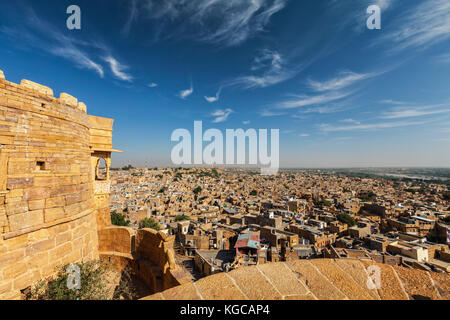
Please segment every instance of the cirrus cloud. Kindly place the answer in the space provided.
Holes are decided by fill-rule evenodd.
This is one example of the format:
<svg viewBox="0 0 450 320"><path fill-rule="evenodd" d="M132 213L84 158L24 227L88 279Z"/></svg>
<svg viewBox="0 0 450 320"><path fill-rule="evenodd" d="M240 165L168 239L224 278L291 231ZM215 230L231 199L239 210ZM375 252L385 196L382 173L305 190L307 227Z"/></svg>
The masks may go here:
<svg viewBox="0 0 450 320"><path fill-rule="evenodd" d="M289 0L163 0L146 0L137 3L133 0L130 5L129 15L127 19L123 30L128 33L133 23L142 17L156 21L159 27L163 28L170 24L177 30L168 37L190 38L198 41L225 46L235 46L240 44L262 32L269 23L272 16L283 9Z"/></svg>
<svg viewBox="0 0 450 320"><path fill-rule="evenodd" d="M212 113L211 116L216 117L213 121L213 123L220 123L225 122L234 111L232 109L228 109L224 110L219 109Z"/></svg>

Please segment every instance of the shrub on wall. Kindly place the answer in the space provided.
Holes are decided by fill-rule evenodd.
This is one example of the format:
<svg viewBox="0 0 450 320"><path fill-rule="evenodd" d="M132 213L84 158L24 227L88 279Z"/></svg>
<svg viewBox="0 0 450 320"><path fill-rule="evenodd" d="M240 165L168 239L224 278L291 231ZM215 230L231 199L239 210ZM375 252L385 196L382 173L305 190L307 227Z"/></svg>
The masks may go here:
<svg viewBox="0 0 450 320"><path fill-rule="evenodd" d="M84 262L69 264L58 268L56 275L49 279L39 281L34 287L32 287L26 298L28 300L90 300L135 299L135 292L131 285L131 277L129 272L125 270L121 274L113 270L109 263L99 260L94 261ZM75 269L79 269L79 278L77 278L76 273L72 273Z"/></svg>

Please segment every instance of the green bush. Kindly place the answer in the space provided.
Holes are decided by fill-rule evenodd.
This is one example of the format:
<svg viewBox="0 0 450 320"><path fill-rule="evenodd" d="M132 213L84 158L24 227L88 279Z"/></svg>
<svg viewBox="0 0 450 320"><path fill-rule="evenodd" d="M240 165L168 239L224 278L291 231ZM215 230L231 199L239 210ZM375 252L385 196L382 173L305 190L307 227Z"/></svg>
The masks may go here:
<svg viewBox="0 0 450 320"><path fill-rule="evenodd" d="M348 214L346 213L342 213L337 216L337 219L341 222L348 225L350 227L356 225L356 220Z"/></svg>
<svg viewBox="0 0 450 320"><path fill-rule="evenodd" d="M371 191L368 193L363 193L359 195L359 199L364 202L370 202L375 200L376 198L376 194Z"/></svg>
<svg viewBox="0 0 450 320"><path fill-rule="evenodd" d="M152 218L146 218L141 221L140 220L139 227L141 229L146 228L150 228L155 230L158 231L161 229L159 223L155 220Z"/></svg>
<svg viewBox="0 0 450 320"><path fill-rule="evenodd" d="M120 274L113 270L109 263L99 260L94 261L71 264L68 264L57 269L56 275L46 280L42 280L32 287L26 298L28 300L100 300L123 299L135 299L135 293L130 284L131 277L127 271L123 272L118 285L114 282L114 278L119 279ZM71 273L68 273L70 267L78 267L80 271L80 285L79 289L69 289ZM126 272L127 276L123 277Z"/></svg>
<svg viewBox="0 0 450 320"><path fill-rule="evenodd" d="M249 195L252 196L257 196L257 191L256 190L252 190Z"/></svg>
<svg viewBox="0 0 450 320"><path fill-rule="evenodd" d="M176 222L181 221L190 220L190 218L188 216L184 215L178 215L180 216L176 216L175 219Z"/></svg>
<svg viewBox="0 0 450 320"><path fill-rule="evenodd" d="M200 193L201 193L202 189L202 188L198 186L199 187L196 187L193 191L194 194L197 195Z"/></svg>
<svg viewBox="0 0 450 320"><path fill-rule="evenodd" d="M321 199L321 200L317 202L317 205L323 205L321 206L331 207L332 205L333 204L329 201L325 199Z"/></svg>
<svg viewBox="0 0 450 320"><path fill-rule="evenodd" d="M130 221L125 219L125 217L123 214L117 213L115 211L111 213L111 223L116 226L122 226L127 227L130 225Z"/></svg>

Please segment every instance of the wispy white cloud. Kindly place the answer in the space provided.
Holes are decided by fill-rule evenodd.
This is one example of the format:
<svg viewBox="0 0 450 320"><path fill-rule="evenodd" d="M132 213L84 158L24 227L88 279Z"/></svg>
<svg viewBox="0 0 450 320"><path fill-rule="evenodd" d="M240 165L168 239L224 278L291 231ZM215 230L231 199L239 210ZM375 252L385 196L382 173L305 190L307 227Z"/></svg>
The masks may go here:
<svg viewBox="0 0 450 320"><path fill-rule="evenodd" d="M264 88L272 86L281 83L290 79L295 76L298 72L290 71L286 70L285 72L275 73L270 72L265 74L261 76L246 76L240 77L236 79L229 83L229 85L242 85L245 89L258 88Z"/></svg>
<svg viewBox="0 0 450 320"><path fill-rule="evenodd" d="M146 0L139 3L141 7L137 9L143 17L170 23L176 27L176 36L185 37L204 42L227 46L233 46L238 45L253 37L264 30L269 23L272 16L281 10L286 6L288 0L166 0L162 1L158 0ZM126 29L130 20L134 20L135 11L130 9L130 16L125 27Z"/></svg>
<svg viewBox="0 0 450 320"><path fill-rule="evenodd" d="M353 95L359 88L358 86L364 81L382 74L385 72L369 73L357 73L350 71L342 71L335 77L325 81L317 81L309 79L307 82L309 88L314 93L297 95L290 95L290 98L278 103L276 106L279 109L291 109L309 107L314 107L303 111L303 113L331 113L346 109L349 107L342 104L344 99L351 100Z"/></svg>
<svg viewBox="0 0 450 320"><path fill-rule="evenodd" d="M281 116L285 115L285 113L277 111L276 111L265 109L259 114L263 117L272 117Z"/></svg>
<svg viewBox="0 0 450 320"><path fill-rule="evenodd" d="M95 62L84 52L80 49L75 46L70 42L62 43L58 46L46 49L51 53L55 55L66 59L72 62L76 66L82 69L92 70L98 73L101 78L105 77L104 76L104 72L103 67L99 64Z"/></svg>
<svg viewBox="0 0 450 320"><path fill-rule="evenodd" d="M383 104L398 105L404 105L409 103L407 102L394 100L388 99L384 100L382 100L379 102Z"/></svg>
<svg viewBox="0 0 450 320"><path fill-rule="evenodd" d="M450 2L447 0L428 0L421 2L418 6L413 6L409 9L405 10L401 17L396 19L395 24L389 28L394 32L390 32L380 39L396 44L392 46L392 52L395 52L412 48L422 50L426 49L433 45L450 39Z"/></svg>
<svg viewBox="0 0 450 320"><path fill-rule="evenodd" d="M345 71L340 73L337 77L323 82L308 80L309 86L314 90L320 92L328 91L339 90L357 83L363 80L370 79L380 74L378 73L371 73L361 74L349 71Z"/></svg>
<svg viewBox="0 0 450 320"><path fill-rule="evenodd" d="M291 79L297 75L301 71L302 67L301 65L293 66L289 64L279 52L266 49L260 51L253 61L251 68L252 71L261 71L260 74L244 75L231 80L225 83L222 87L239 86L244 89L263 88L269 87Z"/></svg>
<svg viewBox="0 0 450 320"><path fill-rule="evenodd" d="M128 35L134 22L135 22L138 17L139 13L137 4L137 0L129 0L128 2L130 6L129 7L129 12L128 17L124 26L123 25L122 34L124 35Z"/></svg>
<svg viewBox="0 0 450 320"><path fill-rule="evenodd" d="M114 75L119 79L131 82L133 77L123 71L127 68L111 55L110 50L105 44L93 41L89 41L81 40L75 36L67 36L53 25L43 20L28 6L24 11L24 23L14 29L11 27L1 27L0 32L4 33L13 38L26 39L27 45L51 54L55 56L63 58L73 63L76 68L91 70L95 72L103 79L105 72L103 66L95 61L91 56L98 56L103 60L108 63Z"/></svg>
<svg viewBox="0 0 450 320"><path fill-rule="evenodd" d="M371 0L372 4L377 5L383 10L389 9L395 1L396 0L374 0L376 1Z"/></svg>
<svg viewBox="0 0 450 320"><path fill-rule="evenodd" d="M247 125L251 123L249 120L248 120L241 122L245 125Z"/></svg>
<svg viewBox="0 0 450 320"><path fill-rule="evenodd" d="M303 133L305 134L301 134L298 136L303 137L309 137L310 135L311 134L307 134Z"/></svg>
<svg viewBox="0 0 450 320"><path fill-rule="evenodd" d="M269 68L274 71L279 70L281 70L284 64L284 59L279 52L273 51L268 49L264 49L260 51L260 55L255 57L252 64L251 69L252 71L256 71L265 68Z"/></svg>
<svg viewBox="0 0 450 320"><path fill-rule="evenodd" d="M320 127L324 132L334 132L345 131L372 130L385 129L410 126L419 125L427 123L426 121L399 121L395 122L382 122L367 124L356 124L341 126L335 126L327 124L321 124Z"/></svg>
<svg viewBox="0 0 450 320"><path fill-rule="evenodd" d="M158 86L158 84L156 83L151 82L153 83L149 83L147 86L151 88L159 87Z"/></svg>
<svg viewBox="0 0 450 320"><path fill-rule="evenodd" d="M19 39L26 41L26 45L33 48L65 59L73 63L75 67L90 70L96 72L100 77L104 78L104 72L103 67L90 56L87 49L97 49L97 44L80 40L76 37L67 37L53 25L39 18L30 6L23 9L23 18L22 23L13 26L4 26L0 27L0 32L4 34L15 41Z"/></svg>
<svg viewBox="0 0 450 320"><path fill-rule="evenodd" d="M358 121L350 118L348 119L339 120L341 121L339 122L350 123L354 124L358 124L362 123Z"/></svg>
<svg viewBox="0 0 450 320"><path fill-rule="evenodd" d="M189 89L183 90L179 92L179 96L181 99L185 99L186 98L192 94L193 94L194 90L194 88L192 83L191 81L191 85Z"/></svg>
<svg viewBox="0 0 450 320"><path fill-rule="evenodd" d="M278 108L283 109L291 109L304 107L308 106L319 105L339 100L349 96L352 93L348 92L333 92L314 96L302 95L294 96L290 99L282 102L278 104Z"/></svg>
<svg viewBox="0 0 450 320"><path fill-rule="evenodd" d="M106 56L108 57L104 57L104 59L109 65L111 70L115 76L117 78L121 80L130 82L134 79L133 78L132 76L124 72L128 67L124 65L123 65L113 57L111 56Z"/></svg>
<svg viewBox="0 0 450 320"><path fill-rule="evenodd" d="M450 53L446 53L446 54L439 55L436 60L438 61L436 62L443 63L450 63Z"/></svg>
<svg viewBox="0 0 450 320"><path fill-rule="evenodd" d="M450 108L442 108L442 104L438 106L430 106L418 107L400 108L396 108L390 111L384 112L381 116L382 119L397 119L404 118L417 117L440 114L450 113Z"/></svg>
<svg viewBox="0 0 450 320"><path fill-rule="evenodd" d="M204 97L207 102L212 103L217 102L219 100L222 89L222 87L221 87L216 94L216 96L212 97L204 96L206 97Z"/></svg>
<svg viewBox="0 0 450 320"><path fill-rule="evenodd" d="M213 123L218 123L225 122L234 111L232 109L228 109L224 110L218 109L220 110L216 110L213 114L212 112L211 116L216 117L213 121Z"/></svg>

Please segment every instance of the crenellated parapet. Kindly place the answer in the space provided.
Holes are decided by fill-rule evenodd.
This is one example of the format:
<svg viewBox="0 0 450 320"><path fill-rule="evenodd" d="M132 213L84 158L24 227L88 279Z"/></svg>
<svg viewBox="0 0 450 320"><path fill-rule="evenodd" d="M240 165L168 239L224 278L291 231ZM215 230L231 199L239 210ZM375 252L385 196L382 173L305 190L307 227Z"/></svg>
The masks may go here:
<svg viewBox="0 0 450 320"><path fill-rule="evenodd" d="M54 103L59 103L63 105L69 106L77 110L86 114L87 110L86 106L83 102L79 102L78 99L66 93L61 93L59 98L54 97L54 93L52 89L48 87L29 80L23 79L19 85L13 83L8 81L6 81L4 73L1 69L0 71L0 81L4 80L7 85L12 87L24 89L35 92L42 96L46 96L48 99Z"/></svg>

